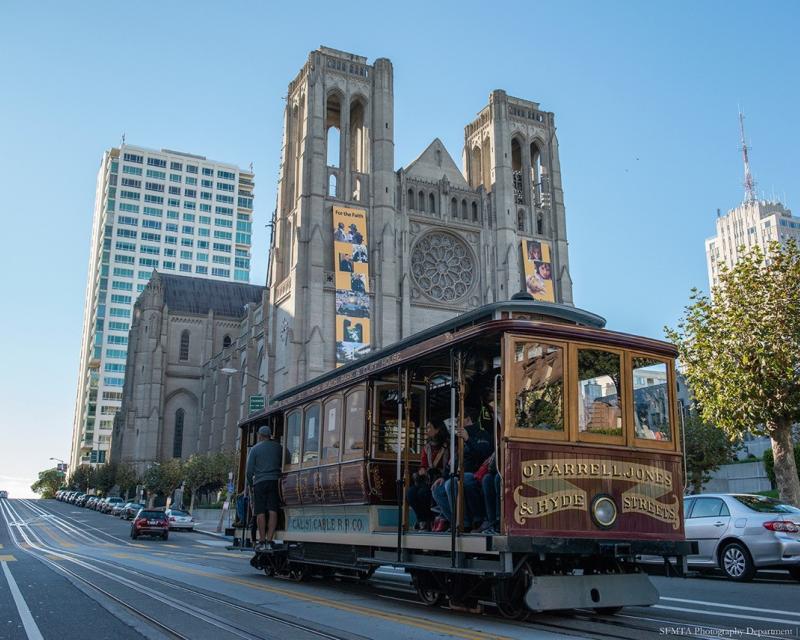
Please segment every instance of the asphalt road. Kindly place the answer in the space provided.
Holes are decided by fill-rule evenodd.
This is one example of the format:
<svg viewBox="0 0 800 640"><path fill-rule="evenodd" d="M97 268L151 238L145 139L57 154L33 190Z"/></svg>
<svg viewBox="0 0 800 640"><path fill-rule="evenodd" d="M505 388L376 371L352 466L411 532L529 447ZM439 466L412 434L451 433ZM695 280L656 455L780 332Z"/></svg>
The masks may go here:
<svg viewBox="0 0 800 640"><path fill-rule="evenodd" d="M249 553L226 550L227 541L199 533L172 532L169 541L129 538L129 522L55 501L0 500L0 638L39 640L163 638L221 639L236 638L304 640L308 638L397 640L411 638L463 638L469 640L511 638L566 638L631 639L665 637L740 638L800 638L800 584L779 572L762 573L751 583L737 584L715 575L683 578L652 577L662 596L659 604L648 608L627 608L615 616L600 616L584 611L534 615L527 622L512 622L495 615L490 605L482 615L426 607L418 601L404 572L383 568L367 583L331 580L298 583L266 577L249 566Z"/></svg>

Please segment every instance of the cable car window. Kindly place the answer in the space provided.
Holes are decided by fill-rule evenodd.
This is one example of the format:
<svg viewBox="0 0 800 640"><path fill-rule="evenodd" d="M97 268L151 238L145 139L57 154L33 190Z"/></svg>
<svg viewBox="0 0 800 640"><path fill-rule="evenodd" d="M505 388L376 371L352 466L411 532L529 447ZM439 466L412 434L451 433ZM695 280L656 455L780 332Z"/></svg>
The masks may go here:
<svg viewBox="0 0 800 640"><path fill-rule="evenodd" d="M313 461L318 460L319 456L320 436L320 408L317 403L306 408L304 416L304 427L303 454L302 458L303 462Z"/></svg>
<svg viewBox="0 0 800 640"><path fill-rule="evenodd" d="M300 460L301 430L301 416L300 411L295 411L288 415L286 422L287 426L286 430L285 445L285 464L298 464Z"/></svg>
<svg viewBox="0 0 800 640"><path fill-rule="evenodd" d="M577 355L578 377L578 422L579 432L598 435L623 436L623 422L620 399L621 393L621 358L618 353L597 349L578 349Z"/></svg>
<svg viewBox="0 0 800 640"><path fill-rule="evenodd" d="M671 441L671 428L669 414L669 396L668 392L669 384L667 364L662 361L646 357L632 357L632 364L634 407L634 421L636 437L650 440Z"/></svg>
<svg viewBox="0 0 800 640"><path fill-rule="evenodd" d="M375 442L376 442L376 454L396 454L398 450L398 432L402 435L401 449L405 448L405 433L398 429L398 389L396 383L388 385L376 385L376 399L375 426L377 430ZM421 409L424 405L424 393L419 389L414 388L411 393L411 406L404 406L403 427L407 424L409 416L406 412L410 411L409 451L414 454L420 453L421 427Z"/></svg>
<svg viewBox="0 0 800 640"><path fill-rule="evenodd" d="M345 429L343 455L352 457L363 451L364 447L365 414L366 400L366 394L363 388L352 392L347 395L345 403Z"/></svg>
<svg viewBox="0 0 800 640"><path fill-rule="evenodd" d="M338 459L339 454L341 427L341 399L337 397L327 401L324 406L323 417L324 423L322 441L322 460L327 461L334 461Z"/></svg>
<svg viewBox="0 0 800 640"><path fill-rule="evenodd" d="M564 380L563 349L559 346L531 341L515 343L512 363L513 391L515 395L515 410L516 428L564 432Z"/></svg>

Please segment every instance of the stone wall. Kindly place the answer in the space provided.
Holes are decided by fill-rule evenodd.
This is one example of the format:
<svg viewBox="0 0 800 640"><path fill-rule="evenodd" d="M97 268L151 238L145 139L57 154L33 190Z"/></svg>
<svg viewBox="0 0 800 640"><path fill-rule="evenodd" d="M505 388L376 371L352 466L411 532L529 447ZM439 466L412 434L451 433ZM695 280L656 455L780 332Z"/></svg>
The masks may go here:
<svg viewBox="0 0 800 640"><path fill-rule="evenodd" d="M769 490L772 488L762 461L725 465L721 466L718 471L712 474L712 479L704 485L703 491L707 493L755 493Z"/></svg>

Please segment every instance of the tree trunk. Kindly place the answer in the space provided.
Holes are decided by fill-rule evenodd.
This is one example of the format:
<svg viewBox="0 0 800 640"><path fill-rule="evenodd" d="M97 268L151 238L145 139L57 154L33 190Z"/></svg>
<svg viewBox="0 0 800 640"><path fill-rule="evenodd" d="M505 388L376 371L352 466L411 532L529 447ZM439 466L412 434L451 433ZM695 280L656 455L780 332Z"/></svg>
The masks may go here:
<svg viewBox="0 0 800 640"><path fill-rule="evenodd" d="M800 507L800 480L794 457L793 446L790 421L786 420L768 425L774 459L774 470L780 501Z"/></svg>
<svg viewBox="0 0 800 640"><path fill-rule="evenodd" d="M189 512L193 514L195 501L197 491L194 489L192 489L191 492Z"/></svg>
<svg viewBox="0 0 800 640"><path fill-rule="evenodd" d="M690 474L690 481L691 493L696 495L702 493L703 479L703 475L701 471L691 471Z"/></svg>

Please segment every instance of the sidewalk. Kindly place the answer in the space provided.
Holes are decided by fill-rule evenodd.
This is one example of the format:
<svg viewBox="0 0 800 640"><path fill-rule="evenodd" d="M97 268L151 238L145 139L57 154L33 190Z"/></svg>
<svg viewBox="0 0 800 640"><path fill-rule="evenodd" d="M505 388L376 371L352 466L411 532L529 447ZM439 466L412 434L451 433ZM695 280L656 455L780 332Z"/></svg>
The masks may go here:
<svg viewBox="0 0 800 640"><path fill-rule="evenodd" d="M195 520L195 532L211 536L233 542L233 537L224 535L225 528L231 526L233 519L233 513L228 513L224 519L221 527L219 531L217 530L220 524L220 518L222 514L222 509L207 509L197 508L192 514Z"/></svg>

